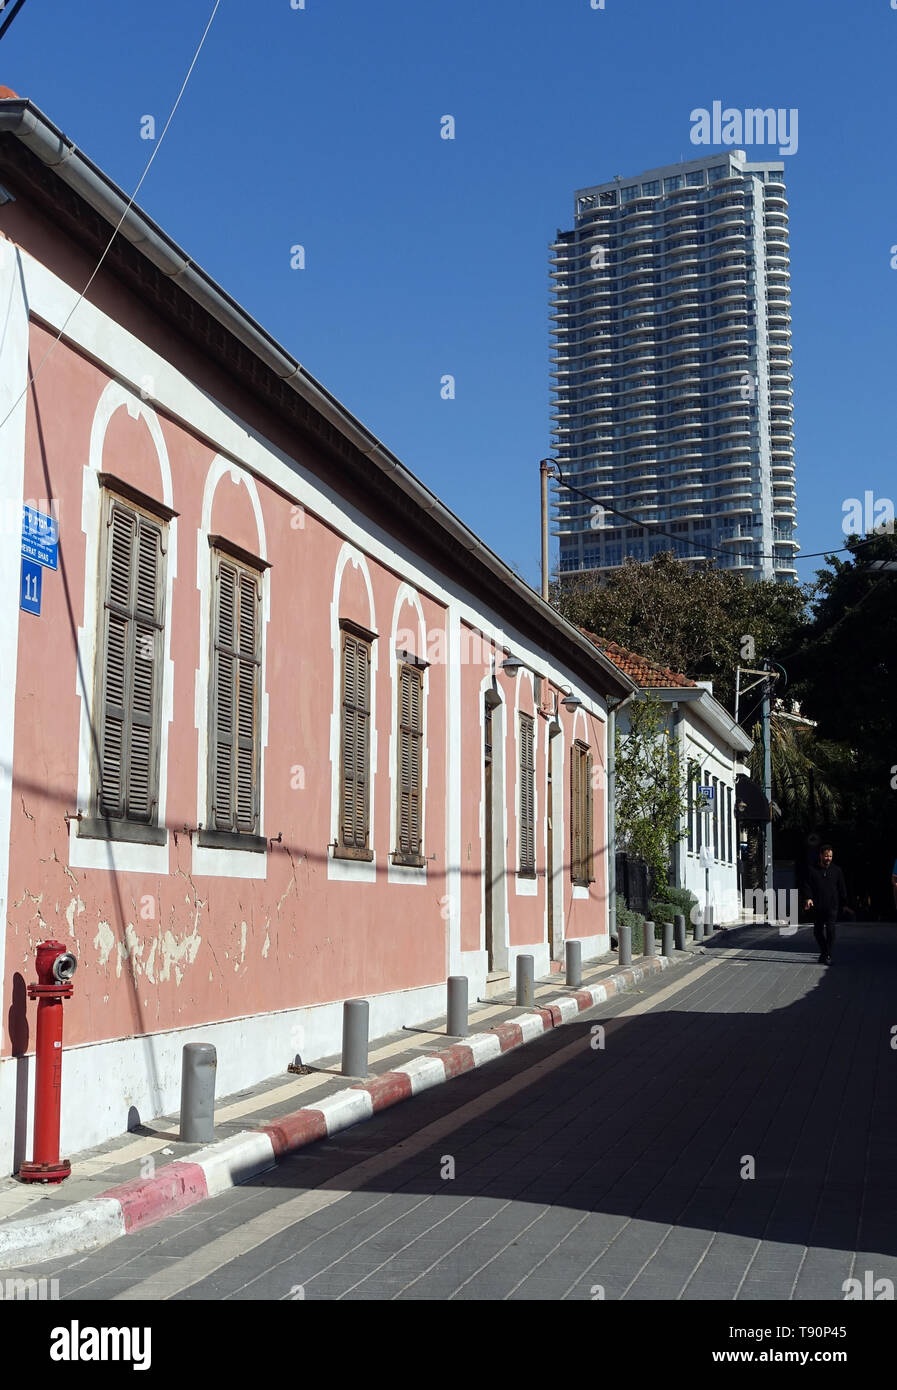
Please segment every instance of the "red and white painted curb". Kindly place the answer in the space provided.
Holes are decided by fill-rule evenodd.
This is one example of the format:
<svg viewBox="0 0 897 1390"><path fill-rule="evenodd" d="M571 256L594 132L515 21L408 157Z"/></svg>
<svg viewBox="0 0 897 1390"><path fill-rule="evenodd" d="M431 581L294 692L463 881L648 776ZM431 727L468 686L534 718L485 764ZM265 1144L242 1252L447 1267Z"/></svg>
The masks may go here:
<svg viewBox="0 0 897 1390"><path fill-rule="evenodd" d="M185 1159L166 1164L151 1177L132 1180L102 1194L40 1216L0 1224L0 1268L19 1267L93 1250L248 1180L275 1165L280 1158L349 1127L416 1094L483 1065L497 1057L530 1042L670 965L668 957L649 957L592 986L569 992L481 1033L472 1034L438 1052L424 1056L288 1114L260 1128L216 1142Z"/></svg>

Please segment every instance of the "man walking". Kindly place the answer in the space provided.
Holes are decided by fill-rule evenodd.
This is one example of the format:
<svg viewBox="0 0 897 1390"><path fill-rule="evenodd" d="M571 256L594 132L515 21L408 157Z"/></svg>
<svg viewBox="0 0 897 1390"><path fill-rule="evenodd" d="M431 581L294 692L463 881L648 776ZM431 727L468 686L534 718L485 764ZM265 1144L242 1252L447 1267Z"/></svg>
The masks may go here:
<svg viewBox="0 0 897 1390"><path fill-rule="evenodd" d="M831 845L821 845L819 853L819 866L808 870L806 879L804 910L813 912L814 934L820 948L819 963L831 965L835 936L835 928L840 909L846 905L847 897L845 880L841 868L832 864L833 853Z"/></svg>

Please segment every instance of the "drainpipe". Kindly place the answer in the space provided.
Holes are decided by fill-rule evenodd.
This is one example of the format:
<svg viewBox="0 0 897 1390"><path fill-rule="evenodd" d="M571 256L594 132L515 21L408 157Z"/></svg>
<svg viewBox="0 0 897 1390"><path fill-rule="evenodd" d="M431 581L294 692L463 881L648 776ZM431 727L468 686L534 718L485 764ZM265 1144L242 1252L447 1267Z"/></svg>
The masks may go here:
<svg viewBox="0 0 897 1390"><path fill-rule="evenodd" d="M616 714L640 693L637 689L626 696L615 700L608 696L606 703L608 712L607 731L607 830L608 864L607 878L608 888L608 915L609 935L616 935L616 873L615 869L616 847L616 819L615 815L616 771L615 745L616 739Z"/></svg>

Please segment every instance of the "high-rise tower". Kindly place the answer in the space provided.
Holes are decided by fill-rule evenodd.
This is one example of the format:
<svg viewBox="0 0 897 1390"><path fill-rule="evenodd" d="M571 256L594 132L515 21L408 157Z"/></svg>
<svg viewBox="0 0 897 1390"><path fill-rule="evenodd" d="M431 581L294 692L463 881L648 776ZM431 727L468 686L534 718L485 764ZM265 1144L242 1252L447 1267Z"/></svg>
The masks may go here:
<svg viewBox="0 0 897 1390"><path fill-rule="evenodd" d="M559 487L555 499L555 533L560 536L560 575L619 566L627 554L643 559L668 548L687 558L709 558L757 577L795 580L795 511L788 221L782 162L751 162L737 149L603 183L576 193L574 230L559 233L552 249L554 452L566 476L597 501L649 524L647 531Z"/></svg>

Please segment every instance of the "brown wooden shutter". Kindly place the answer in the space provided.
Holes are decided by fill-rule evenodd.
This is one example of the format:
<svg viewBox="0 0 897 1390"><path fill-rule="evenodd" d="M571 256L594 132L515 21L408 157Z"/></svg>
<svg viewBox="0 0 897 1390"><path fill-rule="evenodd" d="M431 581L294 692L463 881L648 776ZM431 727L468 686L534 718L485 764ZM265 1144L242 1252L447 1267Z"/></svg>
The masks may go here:
<svg viewBox="0 0 897 1390"><path fill-rule="evenodd" d="M342 632L342 714L340 843L344 848L366 850L368 845L368 796L370 668L371 653L369 643L348 632Z"/></svg>
<svg viewBox="0 0 897 1390"><path fill-rule="evenodd" d="M163 538L162 525L124 505L118 498L110 495L107 501L106 571L102 623L102 659L98 705L100 726L97 789L97 814L103 818L154 823L157 809L159 706L163 619Z"/></svg>
<svg viewBox="0 0 897 1390"><path fill-rule="evenodd" d="M520 719L520 839L519 872L526 873L535 873L535 778L534 755L534 722L533 717L521 714Z"/></svg>
<svg viewBox="0 0 897 1390"><path fill-rule="evenodd" d="M584 758L585 765L584 772L584 806L583 810L585 826L584 842L585 852L584 872L583 876L589 883L594 880L593 866L594 860L594 819L593 812L594 802L592 780L593 782L593 761L591 751L585 751Z"/></svg>
<svg viewBox="0 0 897 1390"><path fill-rule="evenodd" d="M593 881L592 865L594 852L593 833L592 757L590 749L586 745L576 742L571 749L571 876L578 884L586 884Z"/></svg>
<svg viewBox="0 0 897 1390"><path fill-rule="evenodd" d="M141 516L138 520L138 536L136 556L136 601L131 738L128 774L128 818L148 822L153 818L156 795L153 766L155 747L154 729L156 704L155 691L162 652L157 642L160 587L158 581L161 556L161 536L158 528Z"/></svg>
<svg viewBox="0 0 897 1390"><path fill-rule="evenodd" d="M581 766L578 746L574 745L571 749L571 815L570 819L571 831L571 876L574 881L581 877L580 868L582 858L580 809L581 805L580 776Z"/></svg>
<svg viewBox="0 0 897 1390"><path fill-rule="evenodd" d="M398 851L400 855L420 856L422 851L421 810L422 772L422 672L409 664L401 667L399 696L398 805Z"/></svg>
<svg viewBox="0 0 897 1390"><path fill-rule="evenodd" d="M210 779L213 828L249 834L257 833L259 818L258 763L260 680L260 577L217 552L213 556L215 579L213 649Z"/></svg>
<svg viewBox="0 0 897 1390"><path fill-rule="evenodd" d="M242 570L239 576L239 657L237 663L237 756L235 773L236 791L236 827L240 832L254 833L257 827L257 786L256 765L258 685L257 674L259 667L257 655L259 581L254 575Z"/></svg>

